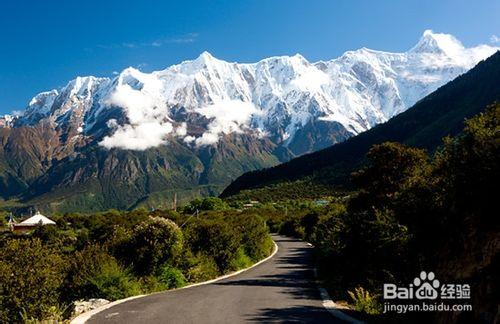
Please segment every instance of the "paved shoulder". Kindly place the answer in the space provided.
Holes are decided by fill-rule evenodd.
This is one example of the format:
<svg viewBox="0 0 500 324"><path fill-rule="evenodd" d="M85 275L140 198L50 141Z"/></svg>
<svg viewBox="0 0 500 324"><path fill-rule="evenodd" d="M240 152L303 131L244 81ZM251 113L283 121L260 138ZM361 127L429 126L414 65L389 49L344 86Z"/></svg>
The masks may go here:
<svg viewBox="0 0 500 324"><path fill-rule="evenodd" d="M232 323L255 322L339 323L323 306L319 292L315 284L311 264L311 248L301 241L281 236L272 237L278 245L279 251L273 258L239 275L210 284L179 290L155 294L116 305L91 317L88 323Z"/></svg>

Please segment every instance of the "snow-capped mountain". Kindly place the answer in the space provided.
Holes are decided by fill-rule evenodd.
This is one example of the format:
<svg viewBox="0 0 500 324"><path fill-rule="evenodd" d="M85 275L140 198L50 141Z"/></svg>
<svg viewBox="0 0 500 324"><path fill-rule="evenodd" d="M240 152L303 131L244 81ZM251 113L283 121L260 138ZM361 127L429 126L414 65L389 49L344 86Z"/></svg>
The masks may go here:
<svg viewBox="0 0 500 324"><path fill-rule="evenodd" d="M160 71L145 73L133 68L127 68L113 78L79 77L71 81L63 88L38 94L30 102L22 115L0 117L0 198L7 199L21 196L27 201L60 210L120 208L127 209L142 205L159 207L177 195L180 200L203 194L216 194L244 172L272 166L302 154L318 150L344 140L392 117L494 53L498 48L482 45L468 49L452 36L426 31L417 44L405 53L390 53L363 48L348 52L336 59L312 63L299 55L266 58L256 63L231 63L220 60L205 52L195 60L183 62Z"/></svg>
<svg viewBox="0 0 500 324"><path fill-rule="evenodd" d="M19 123L33 125L45 117L58 125L70 123L71 128L84 135L102 134L101 144L108 148L116 147L139 150L163 144L169 136L181 137L184 142L196 146L215 144L222 134L250 132L260 136L267 136L274 142L285 147L296 141L297 132L307 133L311 123L320 124L339 133L321 146L328 145L364 131L403 111L434 90L473 67L477 62L493 54L499 48L483 45L467 49L454 36L427 31L415 46L405 53L390 53L364 48L348 52L336 59L311 63L300 55L267 58L252 64L231 63L220 60L205 52L193 61L186 61L161 71L145 73L133 68L127 68L114 78L79 77L71 81L63 89L40 93L32 99ZM299 155L311 149L294 149ZM109 129L103 131L103 124Z"/></svg>
<svg viewBox="0 0 500 324"><path fill-rule="evenodd" d="M0 127L11 127L14 121L15 117L11 115L7 114L3 115L0 115Z"/></svg>

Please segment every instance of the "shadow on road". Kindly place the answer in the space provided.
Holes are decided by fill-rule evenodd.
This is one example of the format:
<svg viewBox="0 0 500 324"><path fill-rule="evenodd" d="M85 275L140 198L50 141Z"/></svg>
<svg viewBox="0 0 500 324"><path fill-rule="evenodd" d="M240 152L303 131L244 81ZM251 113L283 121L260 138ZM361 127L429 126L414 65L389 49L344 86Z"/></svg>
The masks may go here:
<svg viewBox="0 0 500 324"><path fill-rule="evenodd" d="M274 309L268 308L264 309L257 315L247 317L248 322L270 323L274 322L287 323L346 323L343 321L338 320L326 312L323 307L307 306L299 306L283 309Z"/></svg>
<svg viewBox="0 0 500 324"><path fill-rule="evenodd" d="M274 262L277 264L276 269L286 269L278 274L265 275L261 275L254 279L234 279L216 283L216 285L231 286L261 286L270 287L268 286L291 288L286 290L286 293L292 295L296 298L316 299L320 299L320 295L314 282L314 274L312 269L308 266L310 261L310 253L309 249L303 249L297 248L292 250L289 256L277 258Z"/></svg>
<svg viewBox="0 0 500 324"><path fill-rule="evenodd" d="M315 283L314 273L311 264L312 261L311 256L312 249L305 247L298 248L290 248L286 256L282 256L278 257L273 260L279 270L277 274L260 275L255 278L229 280L217 283L217 285L231 286L266 287L283 287L282 292L287 298L311 300L315 300L322 301L317 287ZM268 308L260 309L255 313L246 315L248 321L252 322L267 323L271 322L302 323L344 323L341 321L337 320L322 307L307 305L300 305L300 301L298 306L282 308ZM286 238L281 238L277 240L278 244L283 241L295 241L294 239Z"/></svg>

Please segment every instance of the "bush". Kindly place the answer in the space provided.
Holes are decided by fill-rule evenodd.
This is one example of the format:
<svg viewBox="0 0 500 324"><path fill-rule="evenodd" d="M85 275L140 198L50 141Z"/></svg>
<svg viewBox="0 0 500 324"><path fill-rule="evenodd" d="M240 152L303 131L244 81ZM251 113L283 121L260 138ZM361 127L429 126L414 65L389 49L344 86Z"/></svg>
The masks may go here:
<svg viewBox="0 0 500 324"><path fill-rule="evenodd" d="M63 323L65 318L71 315L71 309L70 305L60 304L62 305L48 306L43 306L42 309L44 314L45 314L42 321L35 317L28 314L24 308L21 312L20 315L24 324L39 324L40 322L45 323Z"/></svg>
<svg viewBox="0 0 500 324"><path fill-rule="evenodd" d="M186 277L189 282L199 282L208 280L217 277L219 273L218 267L213 258L202 253L198 253L196 256L192 256L187 257L185 262L187 270L186 271Z"/></svg>
<svg viewBox="0 0 500 324"><path fill-rule="evenodd" d="M240 245L241 237L228 223L221 220L201 220L188 228L189 244L194 253L202 253L214 259L220 273L223 273L231 269L230 265L233 259L236 257L237 251Z"/></svg>
<svg viewBox="0 0 500 324"><path fill-rule="evenodd" d="M151 275L149 276L141 277L139 280L140 285L143 293L149 293L160 292L168 289L166 285L159 281L159 279L155 276Z"/></svg>
<svg viewBox="0 0 500 324"><path fill-rule="evenodd" d="M235 257L231 262L230 268L234 270L237 270L246 268L252 265L252 263L253 263L251 258L245 254L244 250L240 248L241 249L238 249Z"/></svg>
<svg viewBox="0 0 500 324"><path fill-rule="evenodd" d="M157 277L160 283L161 282L167 289L179 288L186 285L186 280L184 276L180 270L175 268L168 264L165 264L159 269Z"/></svg>
<svg viewBox="0 0 500 324"><path fill-rule="evenodd" d="M93 277L87 279L90 290L94 292L90 297L97 298L102 298L110 300L115 300L137 295L141 293L140 285L128 272L115 262L110 262L102 265L98 272L95 273Z"/></svg>
<svg viewBox="0 0 500 324"><path fill-rule="evenodd" d="M208 198L199 199L199 198L195 199L183 208L183 212L188 214L192 214L198 211L202 211L221 210L228 209L228 204L221 199L216 197L206 197Z"/></svg>
<svg viewBox="0 0 500 324"><path fill-rule="evenodd" d="M244 252L251 260L255 262L269 255L272 250L274 245L270 236L268 228L264 220L260 217L256 215L246 215L248 216L233 217L239 225L239 230L243 235L242 240Z"/></svg>
<svg viewBox="0 0 500 324"><path fill-rule="evenodd" d="M137 281L124 269L120 266L115 258L108 254L106 250L97 245L90 245L83 250L78 252L72 257L71 266L68 276L66 291L68 300L95 298L102 298L110 300L115 300L138 294L140 293L140 287Z"/></svg>
<svg viewBox="0 0 500 324"><path fill-rule="evenodd" d="M176 259L182 250L183 244L183 236L181 230L173 221L158 217L151 217L147 220L142 222L133 229L132 237L127 246L127 250L135 253L128 253L128 263L133 265L136 272L141 275L145 275L155 273L161 265L168 262L175 265Z"/></svg>
<svg viewBox="0 0 500 324"><path fill-rule="evenodd" d="M357 287L354 292L348 291L349 296L350 296L354 303L355 308L357 311L364 312L370 314L380 314L380 307L377 301L375 296L371 295L368 291L361 287Z"/></svg>
<svg viewBox="0 0 500 324"><path fill-rule="evenodd" d="M26 316L43 319L51 315L48 311L50 307L59 305L59 289L64 279L67 266L62 256L56 251L49 247L43 245L39 239L28 240L22 239L12 239L0 249L0 322L14 322L21 321L20 312L24 310Z"/></svg>
<svg viewBox="0 0 500 324"><path fill-rule="evenodd" d="M305 229L300 223L300 218L291 218L293 219L286 220L281 226L279 232L279 234L290 236L302 239L305 237Z"/></svg>

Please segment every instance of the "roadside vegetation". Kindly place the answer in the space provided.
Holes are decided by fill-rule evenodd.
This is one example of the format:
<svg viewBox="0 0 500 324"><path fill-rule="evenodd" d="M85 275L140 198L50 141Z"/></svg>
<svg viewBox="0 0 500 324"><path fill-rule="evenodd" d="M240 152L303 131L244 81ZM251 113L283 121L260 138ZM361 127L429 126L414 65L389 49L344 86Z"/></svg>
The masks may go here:
<svg viewBox="0 0 500 324"><path fill-rule="evenodd" d="M376 145L371 148L362 167L352 174L353 190L337 192L322 187L315 192L303 183L293 183L247 192L222 200L218 198L196 199L176 211L164 210L149 211L141 209L127 212L112 211L90 215L66 214L55 218L57 226L40 227L28 234L3 233L0 238L0 322L68 317L71 303L78 299L101 298L114 300L134 295L181 287L189 283L204 281L247 266L269 255L273 247L269 231L300 238L313 244L320 275L334 299L347 301L368 320L402 320L391 314L380 315L383 283L408 284L422 270L433 270L443 282L470 283L474 313L456 314L440 313L444 322L454 316L465 322L473 322L477 314L496 314L496 298L490 286L498 265L498 251L493 248L483 249L498 239L498 219L493 212L499 173L499 125L500 105L495 104L485 112L467 121L464 131L457 137L444 139L443 145L433 153L393 142Z"/></svg>
<svg viewBox="0 0 500 324"><path fill-rule="evenodd" d="M445 138L443 144L432 155L423 150L392 142L373 146L368 153L363 167L352 175L355 193L347 199L333 201L327 206L308 210L288 208L288 217L271 217L268 221L270 226L283 234L295 236L310 242L314 245L321 276L335 300L347 300L359 311L369 314L380 314L382 310L382 288L384 283L393 283L407 286L421 270L435 271L442 282L471 284L471 300L474 311L461 313L443 312L437 314L439 322L473 322L480 317L492 322L497 311L497 297L490 287L494 283L498 265L498 247L494 248L499 236L498 217L494 216L500 171L500 104L489 106L486 112L467 121L462 134L453 138ZM403 320L396 314L364 317L370 321ZM421 316L434 316L428 313Z"/></svg>
<svg viewBox="0 0 500 324"><path fill-rule="evenodd" d="M43 320L59 320L71 316L73 300L100 298L115 300L135 295L182 287L187 284L207 280L248 266L269 255L274 247L266 223L254 212L227 212L220 210L229 208L220 199L210 198L201 201L197 215L173 211L155 211L137 210L130 212L113 211L91 215L68 214L55 218L58 226L42 226L27 234L4 232L0 239L0 322L18 322L36 319ZM220 211L205 211L216 208Z"/></svg>

